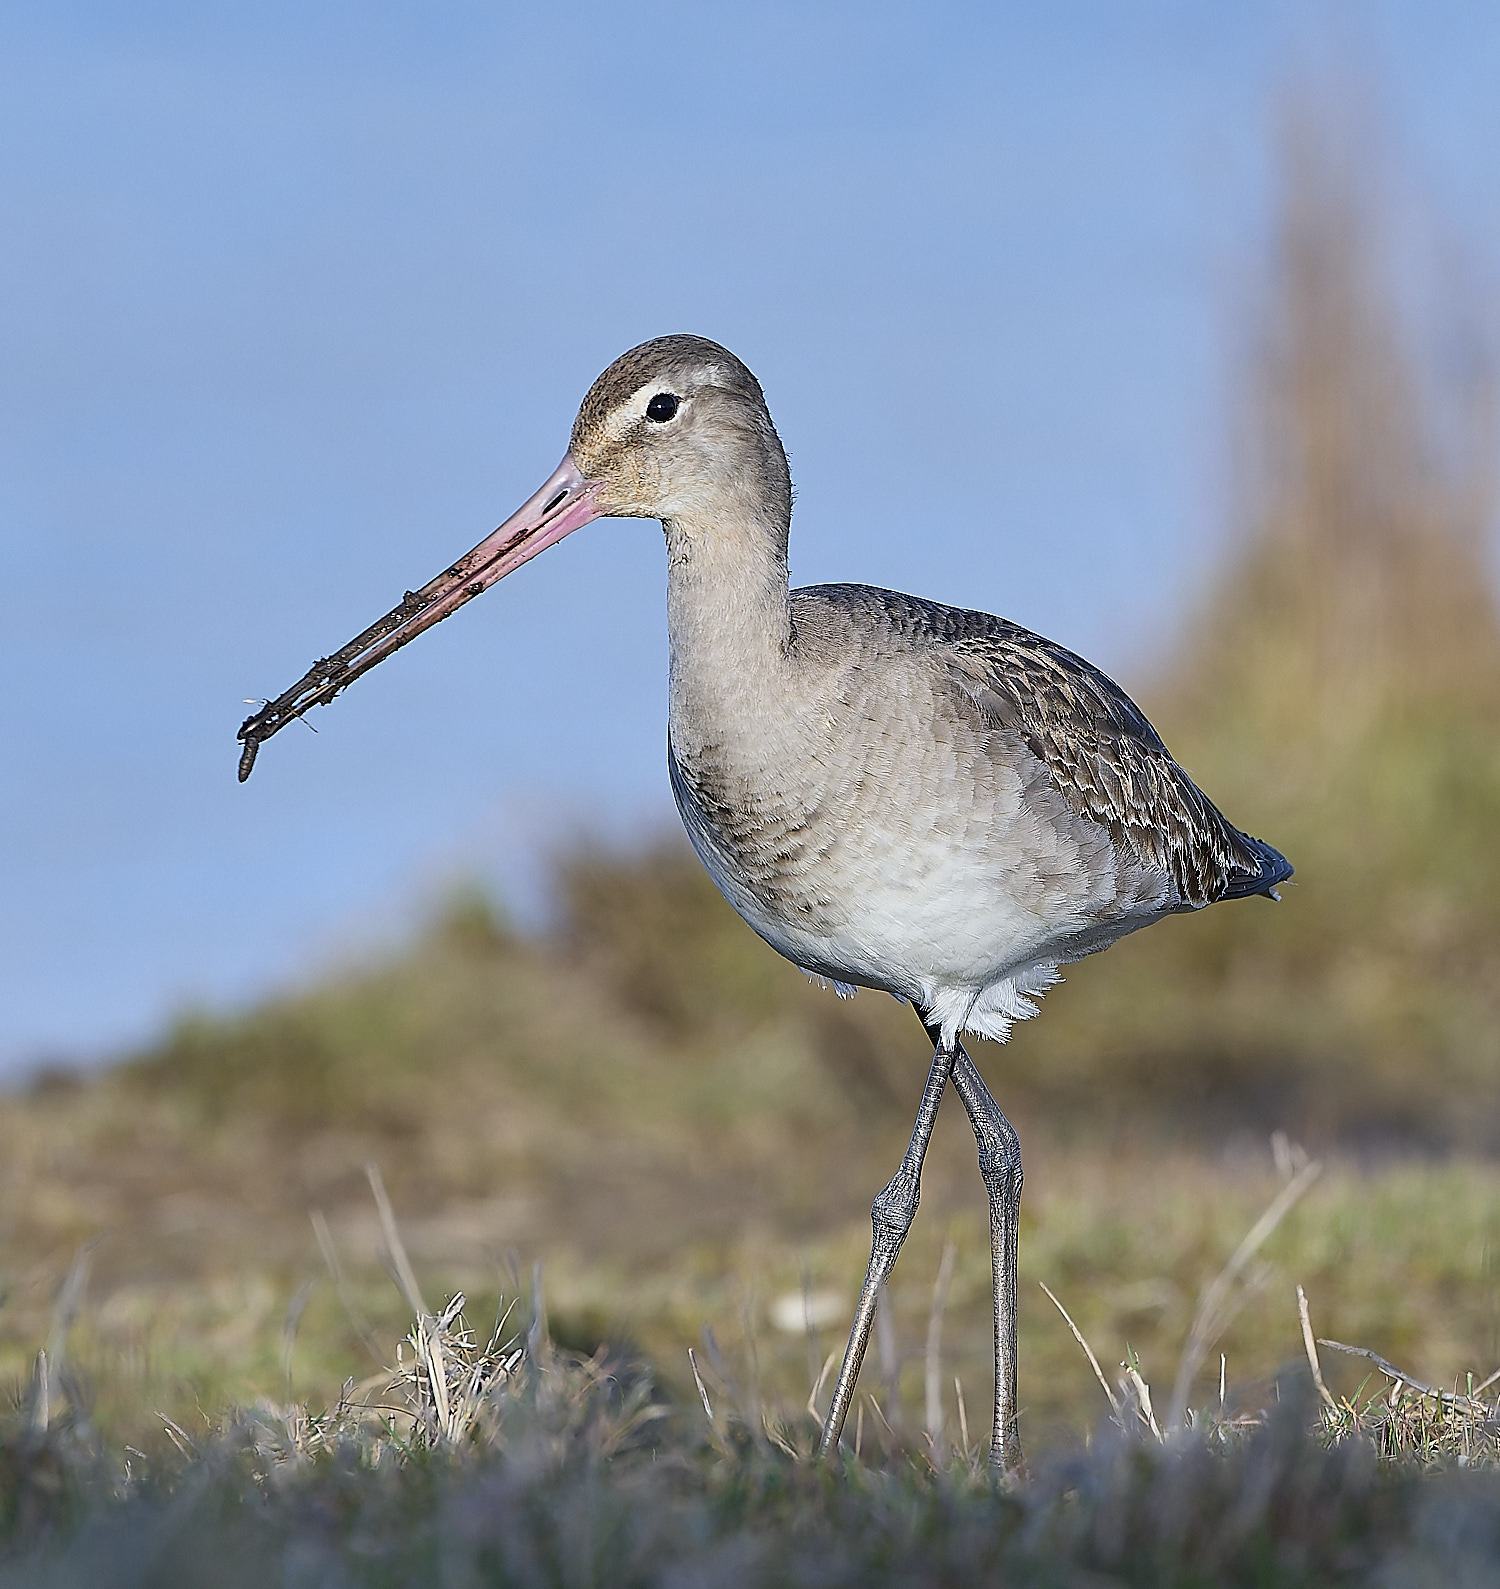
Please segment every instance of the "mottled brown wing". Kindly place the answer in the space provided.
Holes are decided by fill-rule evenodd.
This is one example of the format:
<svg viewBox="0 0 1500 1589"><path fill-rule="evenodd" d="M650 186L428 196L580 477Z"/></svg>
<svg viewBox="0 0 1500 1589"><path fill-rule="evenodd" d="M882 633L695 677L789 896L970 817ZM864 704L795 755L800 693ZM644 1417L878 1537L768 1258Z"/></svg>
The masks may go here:
<svg viewBox="0 0 1500 1589"><path fill-rule="evenodd" d="M1270 891L1292 871L1280 853L1236 829L1178 766L1144 715L1113 681L1069 651L1004 620L992 620L991 632L958 637L941 648L952 679L989 725L1015 732L1048 768L1056 785L1078 812L1106 825L1114 838L1169 875L1184 906L1194 908L1228 898Z"/></svg>

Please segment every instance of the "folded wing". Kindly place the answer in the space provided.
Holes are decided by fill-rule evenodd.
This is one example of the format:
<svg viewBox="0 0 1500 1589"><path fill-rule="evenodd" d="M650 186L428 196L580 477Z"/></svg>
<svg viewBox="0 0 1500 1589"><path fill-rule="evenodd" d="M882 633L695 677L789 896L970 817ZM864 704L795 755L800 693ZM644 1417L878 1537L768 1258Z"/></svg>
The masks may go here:
<svg viewBox="0 0 1500 1589"><path fill-rule="evenodd" d="M989 726L1016 734L1048 769L1055 784L1076 811L1106 826L1114 839L1169 876L1184 910L1255 893L1277 898L1276 886L1292 875L1292 867L1278 851L1234 827L1176 763L1146 717L1112 680L1066 649L1004 620L989 619L983 632L952 638L938 652L956 689Z"/></svg>

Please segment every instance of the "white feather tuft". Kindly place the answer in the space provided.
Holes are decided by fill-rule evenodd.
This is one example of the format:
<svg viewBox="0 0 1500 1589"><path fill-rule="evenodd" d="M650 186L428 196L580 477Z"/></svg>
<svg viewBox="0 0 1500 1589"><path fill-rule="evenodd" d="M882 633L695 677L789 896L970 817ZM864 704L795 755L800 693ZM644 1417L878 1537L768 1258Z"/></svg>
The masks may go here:
<svg viewBox="0 0 1500 1589"><path fill-rule="evenodd" d="M1035 999L1062 980L1057 964L1045 962L1024 967L977 990L971 987L953 986L934 990L925 1002L928 1019L940 1026L945 1046L965 1032L1006 1042L1016 1021L1035 1017L1040 1011Z"/></svg>
<svg viewBox="0 0 1500 1589"><path fill-rule="evenodd" d="M855 985L835 979L831 979L821 974L807 970L805 967L799 967L809 979L825 990L831 987L840 999L853 999L860 989Z"/></svg>

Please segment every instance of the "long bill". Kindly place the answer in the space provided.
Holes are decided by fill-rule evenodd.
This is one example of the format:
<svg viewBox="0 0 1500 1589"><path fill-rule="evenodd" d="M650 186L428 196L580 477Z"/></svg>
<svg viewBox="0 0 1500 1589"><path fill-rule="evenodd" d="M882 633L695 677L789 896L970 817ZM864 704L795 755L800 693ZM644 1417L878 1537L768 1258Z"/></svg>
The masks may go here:
<svg viewBox="0 0 1500 1589"><path fill-rule="evenodd" d="M597 502L598 483L586 480L569 452L549 479L521 508L464 556L418 591L408 592L397 607L330 657L319 659L296 685L246 719L236 736L243 743L238 776L242 783L249 777L261 744L311 707L327 703L362 674L533 557L605 511Z"/></svg>

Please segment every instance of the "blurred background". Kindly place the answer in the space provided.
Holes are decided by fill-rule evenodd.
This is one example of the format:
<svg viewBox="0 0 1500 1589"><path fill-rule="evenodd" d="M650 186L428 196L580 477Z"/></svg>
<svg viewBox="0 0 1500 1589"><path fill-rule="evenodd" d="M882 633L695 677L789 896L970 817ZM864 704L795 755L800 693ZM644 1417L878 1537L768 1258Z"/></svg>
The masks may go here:
<svg viewBox="0 0 1500 1589"><path fill-rule="evenodd" d="M730 345L760 374L798 482L793 579L860 579L1005 614L1082 652L1123 682L1218 804L1298 866L1279 910L1258 899L1170 921L1069 972L1036 1021L977 1056L1028 1147L1022 1396L1034 1429L1087 1424L1096 1394L1034 1282L1065 1289L1104 1358L1129 1346L1169 1366L1203 1282L1307 1152L1329 1168L1247 1282L1224 1346L1251 1385L1295 1349L1286 1289L1302 1280L1328 1328L1441 1377L1500 1358L1500 641L1495 600L1500 21L1484 6L1392 2L1320 13L1291 5L829 6L8 6L0 15L0 282L5 854L0 947L0 1360L17 1370L51 1330L60 1278L84 1251L94 1300L75 1325L106 1416L130 1427L142 1407L335 1388L401 1308L382 1278L365 1164L379 1161L430 1287L493 1296L544 1259L560 1339L635 1343L673 1376L705 1321L800 1397L848 1319L873 1194L900 1156L927 1059L911 1013L871 994L844 1005L773 956L721 903L677 833L664 771L663 567L656 525L607 520L574 537L270 748L244 788L233 773L239 720L478 539L554 467L588 381L629 344L686 329ZM913 1373L941 1248L957 1248L947 1349L974 1405L985 1403L985 1206L962 1120L943 1119L893 1316Z"/></svg>

